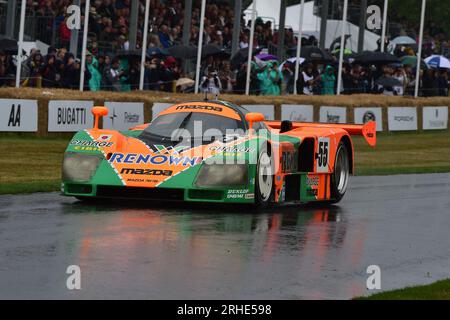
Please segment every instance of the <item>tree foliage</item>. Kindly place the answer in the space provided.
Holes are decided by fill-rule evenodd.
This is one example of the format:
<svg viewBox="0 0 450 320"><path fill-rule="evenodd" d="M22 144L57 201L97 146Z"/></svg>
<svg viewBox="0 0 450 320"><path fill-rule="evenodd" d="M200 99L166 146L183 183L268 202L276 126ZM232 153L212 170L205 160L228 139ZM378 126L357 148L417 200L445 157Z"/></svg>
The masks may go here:
<svg viewBox="0 0 450 320"><path fill-rule="evenodd" d="M448 36L450 33L450 4L448 1L438 0L427 0L426 15L426 23L428 24L433 21L444 30L444 31ZM422 0L395 0L390 2L389 12L395 12L397 17L403 20L413 23L417 23L417 28L420 23L420 17L422 4Z"/></svg>

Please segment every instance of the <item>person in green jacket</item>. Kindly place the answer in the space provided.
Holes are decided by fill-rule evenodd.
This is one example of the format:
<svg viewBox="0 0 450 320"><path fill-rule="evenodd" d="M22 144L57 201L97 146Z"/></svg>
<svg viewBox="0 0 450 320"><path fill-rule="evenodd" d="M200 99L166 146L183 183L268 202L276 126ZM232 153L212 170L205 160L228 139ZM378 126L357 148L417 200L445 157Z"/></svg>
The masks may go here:
<svg viewBox="0 0 450 320"><path fill-rule="evenodd" d="M98 91L100 90L102 77L98 69L98 60L89 52L87 52L86 57L86 64L87 68L91 75L90 79L89 80L89 85L90 91Z"/></svg>
<svg viewBox="0 0 450 320"><path fill-rule="evenodd" d="M336 78L334 74L334 69L332 66L328 65L326 68L324 73L320 76L321 84L321 95L335 95L335 86Z"/></svg>
<svg viewBox="0 0 450 320"><path fill-rule="evenodd" d="M277 96L281 94L281 90L280 85L283 79L282 73L278 70L277 62L269 62L263 72L259 73L257 77L260 81L261 94L266 95L272 95Z"/></svg>

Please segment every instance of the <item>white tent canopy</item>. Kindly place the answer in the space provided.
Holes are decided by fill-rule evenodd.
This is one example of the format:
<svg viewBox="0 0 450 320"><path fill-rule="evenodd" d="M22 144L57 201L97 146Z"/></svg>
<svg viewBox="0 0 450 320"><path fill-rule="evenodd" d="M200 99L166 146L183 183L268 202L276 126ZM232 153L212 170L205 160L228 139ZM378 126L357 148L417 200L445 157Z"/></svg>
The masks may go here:
<svg viewBox="0 0 450 320"><path fill-rule="evenodd" d="M303 28L303 34L306 36L313 35L317 38L319 38L321 20L319 16L314 15L314 1L305 2ZM270 20L275 22L275 26L278 27L279 23L280 0L276 0L274 1L258 1L256 7L258 16L265 20ZM291 28L298 34L299 28L299 18L300 4L289 6L286 11L286 27ZM341 33L341 26L342 22L339 20L328 20L325 45L328 49L331 44ZM346 34L350 34L351 36L347 43L347 48L353 51L357 51L358 45L358 39L359 27L353 24L347 22L346 29ZM372 51L377 49L377 42L381 36L366 30L364 40L364 50ZM245 10L245 18L247 22L251 17L251 4L250 7Z"/></svg>

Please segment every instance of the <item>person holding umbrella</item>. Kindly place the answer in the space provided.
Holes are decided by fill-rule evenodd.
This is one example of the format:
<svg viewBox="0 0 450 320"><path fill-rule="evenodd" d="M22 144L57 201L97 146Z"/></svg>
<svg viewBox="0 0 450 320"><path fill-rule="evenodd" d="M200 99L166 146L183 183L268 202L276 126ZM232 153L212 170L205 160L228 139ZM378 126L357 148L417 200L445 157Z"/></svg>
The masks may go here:
<svg viewBox="0 0 450 320"><path fill-rule="evenodd" d="M261 89L261 93L264 95L270 95L277 96L281 94L280 84L283 79L282 73L278 70L278 64L275 60L274 62L269 62L261 73L260 72L257 76L260 81Z"/></svg>

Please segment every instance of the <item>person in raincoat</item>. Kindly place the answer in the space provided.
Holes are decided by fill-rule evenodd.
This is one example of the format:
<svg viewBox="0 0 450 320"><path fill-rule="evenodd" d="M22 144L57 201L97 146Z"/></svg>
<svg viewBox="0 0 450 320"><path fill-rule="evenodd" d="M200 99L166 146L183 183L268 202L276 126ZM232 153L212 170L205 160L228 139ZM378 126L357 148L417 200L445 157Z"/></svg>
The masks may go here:
<svg viewBox="0 0 450 320"><path fill-rule="evenodd" d="M86 57L86 64L87 68L91 75L91 76L88 83L90 91L99 91L101 87L101 84L102 76L98 69L98 60L89 52L87 52Z"/></svg>
<svg viewBox="0 0 450 320"><path fill-rule="evenodd" d="M277 62L269 62L266 66L264 70L257 76L260 81L261 93L264 95L272 95L277 96L281 94L281 90L280 86L283 79L282 75L278 68Z"/></svg>
<svg viewBox="0 0 450 320"><path fill-rule="evenodd" d="M335 88L336 78L334 74L334 69L332 66L328 65L326 68L324 73L320 76L321 86L321 95L334 95L335 93Z"/></svg>

